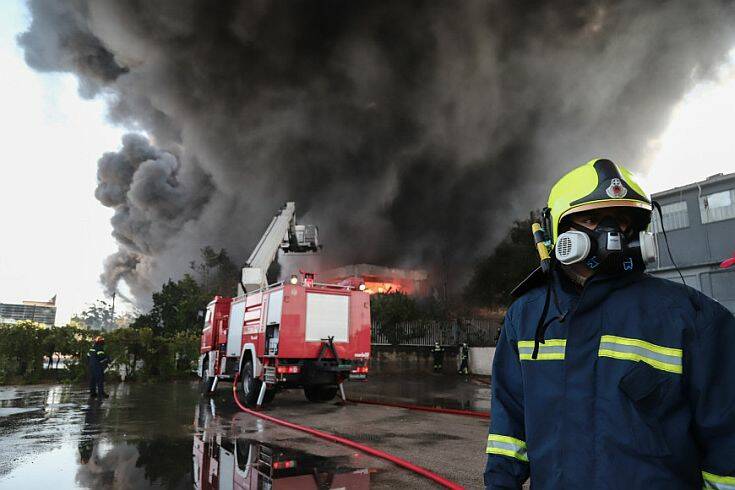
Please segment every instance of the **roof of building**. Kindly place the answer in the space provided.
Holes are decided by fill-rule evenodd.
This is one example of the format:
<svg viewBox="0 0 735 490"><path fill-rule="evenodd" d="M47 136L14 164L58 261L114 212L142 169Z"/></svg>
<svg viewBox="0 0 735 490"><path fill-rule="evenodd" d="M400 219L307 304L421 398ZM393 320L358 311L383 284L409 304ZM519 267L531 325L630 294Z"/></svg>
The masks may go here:
<svg viewBox="0 0 735 490"><path fill-rule="evenodd" d="M54 302L34 301L24 300L21 305L28 306L42 307L49 308L55 308L56 306Z"/></svg>
<svg viewBox="0 0 735 490"><path fill-rule="evenodd" d="M704 185L710 185L731 180L735 181L735 173L729 173L727 174L719 173L708 177L704 180L692 183L666 190L655 193L652 194L653 199L671 194L682 192L697 188Z"/></svg>
<svg viewBox="0 0 735 490"><path fill-rule="evenodd" d="M319 272L319 277L334 278L359 277L368 276L390 277L397 279L417 281L422 281L428 279L428 272L418 269L417 270L396 268L391 268L382 266L367 264L354 264Z"/></svg>

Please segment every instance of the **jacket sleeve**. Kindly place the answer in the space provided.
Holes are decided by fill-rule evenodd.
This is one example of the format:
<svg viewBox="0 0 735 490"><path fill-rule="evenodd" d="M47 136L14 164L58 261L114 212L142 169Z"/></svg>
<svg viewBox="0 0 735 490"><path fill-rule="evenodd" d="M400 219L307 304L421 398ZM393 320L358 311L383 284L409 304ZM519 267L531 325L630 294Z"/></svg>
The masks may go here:
<svg viewBox="0 0 735 490"><path fill-rule="evenodd" d="M105 351L97 351L98 360L99 364L103 367L106 367L109 361L109 357L107 355Z"/></svg>
<svg viewBox="0 0 735 490"><path fill-rule="evenodd" d="M714 310L696 331L685 354L685 373L689 378L687 383L694 419L693 430L702 452L701 463L704 488L720 490L735 488L735 356L732 351L735 341L735 317L722 306L713 302L704 308Z"/></svg>
<svg viewBox="0 0 735 490"><path fill-rule="evenodd" d="M523 384L520 361L514 332L512 315L509 311L497 345L493 363L492 378L491 420L487 444L487 462L484 476L485 490L520 489L530 473L525 440L524 415Z"/></svg>

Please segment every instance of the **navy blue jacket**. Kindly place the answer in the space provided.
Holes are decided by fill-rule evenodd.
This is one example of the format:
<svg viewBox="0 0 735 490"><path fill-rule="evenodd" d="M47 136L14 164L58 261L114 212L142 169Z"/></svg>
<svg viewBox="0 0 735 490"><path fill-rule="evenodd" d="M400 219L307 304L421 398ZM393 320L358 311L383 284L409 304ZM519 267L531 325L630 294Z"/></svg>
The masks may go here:
<svg viewBox="0 0 735 490"><path fill-rule="evenodd" d="M635 272L615 277L592 277L580 295L566 280L557 275L558 309L552 300L549 309L550 324L536 360L531 359L535 329L544 306L546 287L532 289L510 307L496 351L493 367L490 433L487 444L486 489L517 489L530 476L533 489L626 490L647 489L703 489L735 490L735 319L722 305L689 287ZM557 317L566 311L568 316L561 322Z"/></svg>
<svg viewBox="0 0 735 490"><path fill-rule="evenodd" d="M103 373L108 363L109 359L104 350L103 345L98 344L94 344L87 353L90 371L94 373Z"/></svg>

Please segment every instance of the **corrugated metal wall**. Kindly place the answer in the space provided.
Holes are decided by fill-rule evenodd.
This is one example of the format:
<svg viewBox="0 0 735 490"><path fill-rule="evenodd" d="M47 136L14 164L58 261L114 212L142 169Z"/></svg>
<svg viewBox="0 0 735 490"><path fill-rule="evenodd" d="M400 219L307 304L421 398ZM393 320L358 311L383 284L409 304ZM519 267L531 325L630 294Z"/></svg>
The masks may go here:
<svg viewBox="0 0 735 490"><path fill-rule="evenodd" d="M436 321L420 320L387 326L382 326L376 323L372 324L372 343L378 345L399 345L432 346L437 342L444 346L449 345L456 345L465 342L474 347L481 347L494 346L499 334L500 324L495 321L487 319L470 319L459 321Z"/></svg>

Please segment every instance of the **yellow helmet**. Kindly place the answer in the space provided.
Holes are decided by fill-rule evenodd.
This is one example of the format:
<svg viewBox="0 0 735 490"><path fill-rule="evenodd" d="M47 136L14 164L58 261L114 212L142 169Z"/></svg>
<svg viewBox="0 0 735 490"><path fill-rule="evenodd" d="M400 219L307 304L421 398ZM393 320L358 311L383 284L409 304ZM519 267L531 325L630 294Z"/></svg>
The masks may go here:
<svg viewBox="0 0 735 490"><path fill-rule="evenodd" d="M627 207L635 209L636 220L635 225L642 230L646 228L650 222L652 206L650 198L635 180L635 176L631 172L607 159L594 159L566 174L552 187L548 201L552 230L552 240L555 244L558 235L559 225L564 218L572 214L589 210L610 207Z"/></svg>

